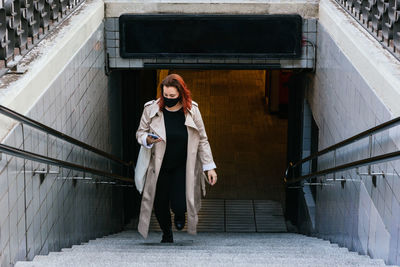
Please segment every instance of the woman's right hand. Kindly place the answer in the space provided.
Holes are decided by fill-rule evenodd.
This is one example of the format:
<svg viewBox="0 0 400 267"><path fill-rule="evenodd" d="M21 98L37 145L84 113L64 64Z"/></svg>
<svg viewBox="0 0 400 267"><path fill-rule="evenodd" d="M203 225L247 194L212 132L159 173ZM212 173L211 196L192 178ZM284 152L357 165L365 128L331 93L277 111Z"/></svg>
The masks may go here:
<svg viewBox="0 0 400 267"><path fill-rule="evenodd" d="M152 145L150 144L156 143L162 141L162 139L160 138L155 139L148 135L146 139L147 145Z"/></svg>

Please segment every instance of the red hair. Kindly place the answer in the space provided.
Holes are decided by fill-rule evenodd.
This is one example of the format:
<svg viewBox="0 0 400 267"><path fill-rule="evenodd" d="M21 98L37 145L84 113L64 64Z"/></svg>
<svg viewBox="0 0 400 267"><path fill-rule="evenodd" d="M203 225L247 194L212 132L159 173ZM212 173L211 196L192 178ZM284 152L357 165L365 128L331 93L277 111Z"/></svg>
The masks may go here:
<svg viewBox="0 0 400 267"><path fill-rule="evenodd" d="M171 74L166 77L163 80L160 84L161 94L159 104L159 106L161 110L165 107L164 97L163 92L164 86L171 87L175 87L179 93L179 97L181 97L181 101L185 115L188 109L190 110L192 106L192 102L191 93L183 79L180 75L176 74Z"/></svg>

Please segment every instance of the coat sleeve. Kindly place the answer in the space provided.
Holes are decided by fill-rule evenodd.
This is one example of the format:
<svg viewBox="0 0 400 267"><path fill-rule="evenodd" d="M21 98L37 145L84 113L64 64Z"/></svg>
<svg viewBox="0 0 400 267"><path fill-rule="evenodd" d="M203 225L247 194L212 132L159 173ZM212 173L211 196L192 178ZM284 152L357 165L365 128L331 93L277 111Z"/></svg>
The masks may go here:
<svg viewBox="0 0 400 267"><path fill-rule="evenodd" d="M148 145L146 139L150 130L150 125L149 127L150 121L150 117L148 113L148 109L145 107L142 114L141 118L136 134L136 138L139 144L142 145L147 148L150 148L154 145L152 144Z"/></svg>
<svg viewBox="0 0 400 267"><path fill-rule="evenodd" d="M203 171L207 171L216 168L215 162L214 162L211 149L205 129L205 128L200 111L197 107L195 111L194 121L199 131L200 139L199 143L198 152L203 169Z"/></svg>

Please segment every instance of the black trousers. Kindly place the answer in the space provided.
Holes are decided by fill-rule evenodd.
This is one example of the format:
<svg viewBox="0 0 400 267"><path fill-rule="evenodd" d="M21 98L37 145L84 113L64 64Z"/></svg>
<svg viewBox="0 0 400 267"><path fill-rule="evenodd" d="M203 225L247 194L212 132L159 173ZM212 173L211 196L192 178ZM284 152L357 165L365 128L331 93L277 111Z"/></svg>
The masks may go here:
<svg viewBox="0 0 400 267"><path fill-rule="evenodd" d="M154 203L154 209L156 217L163 232L167 232L172 228L171 221L171 217L170 210L171 208L175 215L184 216L186 209L186 164L181 164L183 165L173 169L167 169L162 167L159 174L156 189L156 193Z"/></svg>

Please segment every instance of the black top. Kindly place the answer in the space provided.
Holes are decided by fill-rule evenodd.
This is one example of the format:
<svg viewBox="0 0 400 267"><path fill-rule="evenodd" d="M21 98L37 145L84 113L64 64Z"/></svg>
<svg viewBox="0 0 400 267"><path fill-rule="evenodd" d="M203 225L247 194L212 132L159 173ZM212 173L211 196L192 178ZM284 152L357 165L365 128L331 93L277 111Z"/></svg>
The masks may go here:
<svg viewBox="0 0 400 267"><path fill-rule="evenodd" d="M163 159L162 167L168 169L172 169L186 165L187 149L188 135L187 128L185 124L185 115L182 108L177 111L169 111L164 108L163 110L163 114L166 132L166 150Z"/></svg>

